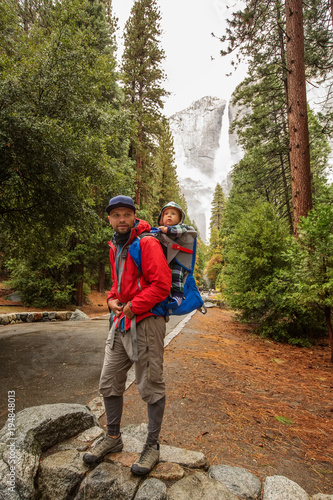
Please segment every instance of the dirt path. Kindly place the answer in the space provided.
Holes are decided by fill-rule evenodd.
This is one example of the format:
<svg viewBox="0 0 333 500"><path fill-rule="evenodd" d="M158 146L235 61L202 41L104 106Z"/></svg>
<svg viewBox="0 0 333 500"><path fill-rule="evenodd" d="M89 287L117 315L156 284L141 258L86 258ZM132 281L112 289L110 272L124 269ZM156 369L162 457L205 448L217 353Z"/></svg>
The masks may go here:
<svg viewBox="0 0 333 500"><path fill-rule="evenodd" d="M270 475L283 475L296 482L311 495L320 492L333 495L333 405L332 400L333 378L333 368L329 361L328 343L311 348L300 348L288 346L252 336L245 326L233 321L231 312L215 308L209 309L206 316L196 313L183 330L170 344L165 353L165 377L167 385L167 404L161 436L162 443L205 452L211 464L225 464L244 467L262 479ZM126 393L123 420L123 425L146 422L146 405L141 401L134 383ZM101 423L105 425L105 416Z"/></svg>

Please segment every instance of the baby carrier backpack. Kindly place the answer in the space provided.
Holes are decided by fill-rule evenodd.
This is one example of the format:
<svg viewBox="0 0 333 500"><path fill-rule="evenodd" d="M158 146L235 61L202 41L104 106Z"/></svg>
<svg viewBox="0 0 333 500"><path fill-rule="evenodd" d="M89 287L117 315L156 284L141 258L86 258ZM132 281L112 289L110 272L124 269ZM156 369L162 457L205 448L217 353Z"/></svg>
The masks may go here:
<svg viewBox="0 0 333 500"><path fill-rule="evenodd" d="M184 277L185 275L184 292L181 303L178 305L177 301L169 295L164 301L157 304L153 307L152 312L158 316L181 315L188 314L196 309L200 310L204 315L207 311L204 302L196 285L193 273L196 256L196 242L197 240L196 231L190 229L176 240L170 238L158 229L153 227L150 233L143 233L134 240L129 249L129 253L133 259L140 271L142 271L141 264L141 255L140 240L144 237L154 237L158 239L161 244L168 263L174 260L185 270Z"/></svg>

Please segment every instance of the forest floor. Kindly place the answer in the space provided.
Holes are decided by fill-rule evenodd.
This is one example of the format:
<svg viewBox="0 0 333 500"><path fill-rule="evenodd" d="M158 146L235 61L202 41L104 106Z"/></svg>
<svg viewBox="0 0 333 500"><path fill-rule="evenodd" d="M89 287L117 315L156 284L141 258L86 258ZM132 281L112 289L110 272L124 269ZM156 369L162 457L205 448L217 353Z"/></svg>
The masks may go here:
<svg viewBox="0 0 333 500"><path fill-rule="evenodd" d="M263 481L267 476L282 475L298 483L309 494L324 493L333 495L333 404L332 400L333 384L333 366L330 362L330 350L326 339L311 348L299 348L254 336L248 328L234 320L233 312L213 307L208 309L207 315L196 313L166 349L164 371L167 390L167 401L160 443L204 452L211 465L222 464L243 467L256 475ZM122 425L146 423L146 406L139 397L135 383L126 392ZM100 422L105 426L105 415Z"/></svg>
<svg viewBox="0 0 333 500"><path fill-rule="evenodd" d="M167 389L167 401L160 443L204 452L211 465L224 464L246 468L262 480L271 475L282 475L296 482L311 495L318 493L333 494L333 366L330 362L330 352L327 338L308 348L295 347L255 336L248 327L236 321L232 311L210 307L206 315L196 313L166 349L164 370ZM122 425L146 423L146 405L139 397L135 383L126 392ZM106 294L92 292L86 305L80 308L90 317L107 314ZM33 310L19 303L8 306L0 292L0 313ZM105 426L105 415L100 423Z"/></svg>

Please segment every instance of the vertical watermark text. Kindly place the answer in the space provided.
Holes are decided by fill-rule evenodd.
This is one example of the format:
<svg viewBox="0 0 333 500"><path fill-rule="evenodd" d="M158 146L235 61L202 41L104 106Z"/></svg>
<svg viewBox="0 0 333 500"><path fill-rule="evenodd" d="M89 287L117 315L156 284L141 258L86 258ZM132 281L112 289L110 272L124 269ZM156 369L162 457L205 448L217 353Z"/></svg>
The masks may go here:
<svg viewBox="0 0 333 500"><path fill-rule="evenodd" d="M9 470L7 482L8 488L9 491L13 492L15 491L16 467L16 399L15 392L15 390L8 391L8 423L8 440L7 444L9 461L8 459Z"/></svg>

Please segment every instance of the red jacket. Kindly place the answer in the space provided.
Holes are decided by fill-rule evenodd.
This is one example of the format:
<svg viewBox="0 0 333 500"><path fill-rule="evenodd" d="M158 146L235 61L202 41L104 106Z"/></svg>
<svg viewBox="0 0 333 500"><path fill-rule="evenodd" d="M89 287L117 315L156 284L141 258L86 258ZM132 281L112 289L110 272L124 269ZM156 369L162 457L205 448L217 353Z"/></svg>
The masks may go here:
<svg viewBox="0 0 333 500"><path fill-rule="evenodd" d="M119 289L118 276L116 265L117 248L113 242L109 242L110 251L111 274L113 283L107 299L117 299L124 304L131 302L132 310L136 317L137 322L148 316L153 315L150 311L157 303L162 301L170 294L172 276L171 272L159 241L152 237L143 237L140 241L142 274L127 251ZM147 221L137 219L137 223L131 232L128 242L124 245L123 249L130 246L137 236L144 232L149 232L151 228ZM130 328L131 319L125 318L125 325L126 330ZM118 269L122 266L122 257L120 256L118 263ZM122 319L123 313L117 321Z"/></svg>

